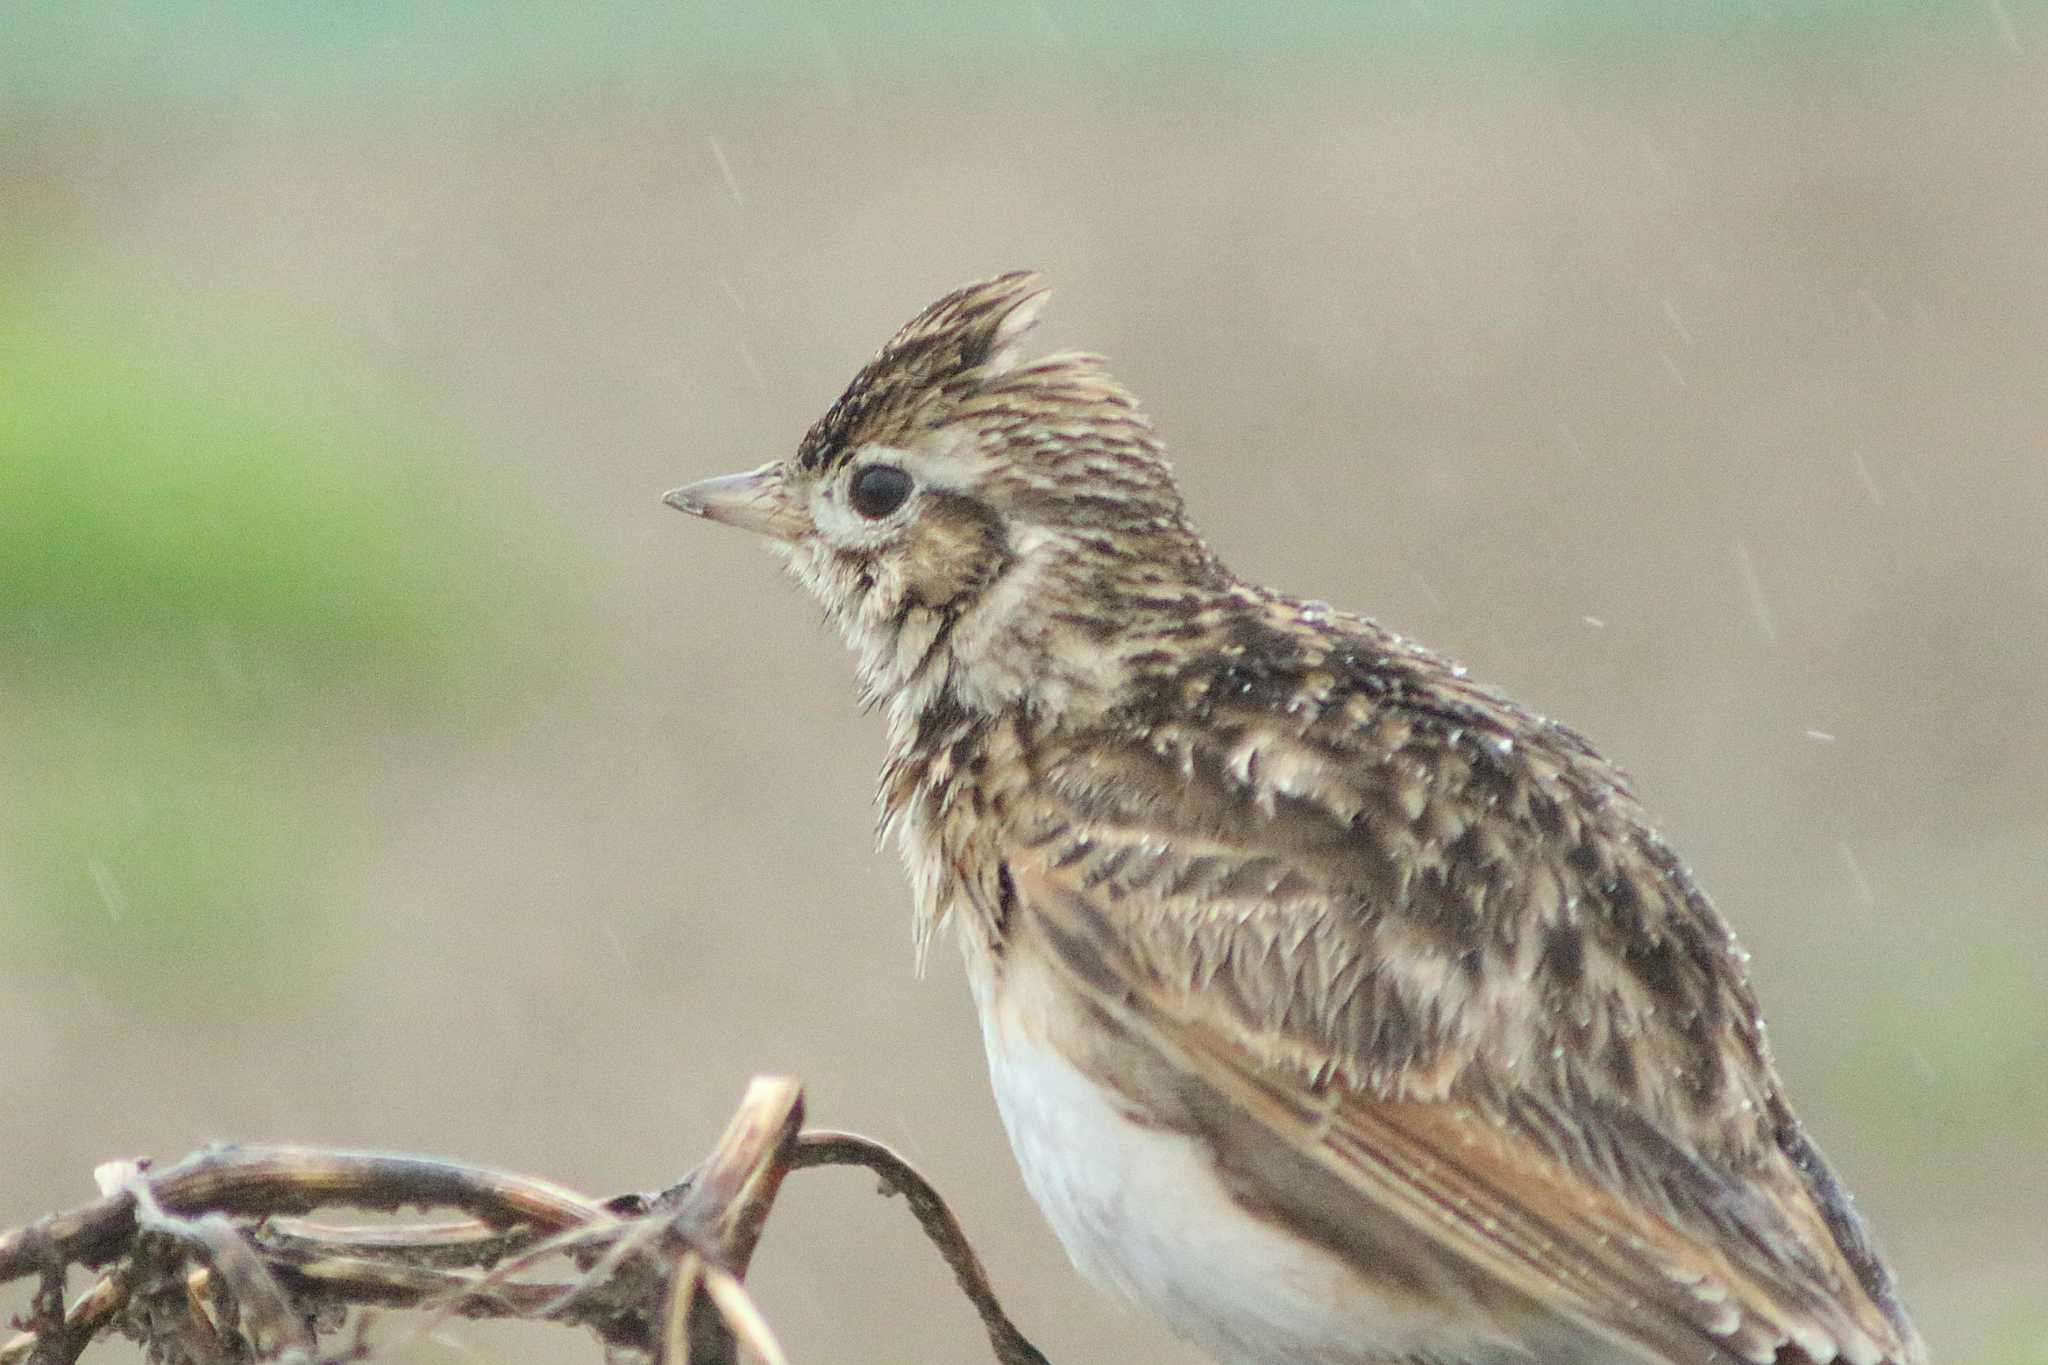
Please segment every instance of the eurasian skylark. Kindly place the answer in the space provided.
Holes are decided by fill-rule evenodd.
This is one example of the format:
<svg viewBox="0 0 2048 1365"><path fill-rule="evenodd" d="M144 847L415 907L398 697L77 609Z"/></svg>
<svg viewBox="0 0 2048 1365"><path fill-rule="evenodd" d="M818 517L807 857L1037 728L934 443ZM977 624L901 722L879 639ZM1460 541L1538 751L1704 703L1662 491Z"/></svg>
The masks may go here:
<svg viewBox="0 0 2048 1365"><path fill-rule="evenodd" d="M1224 1362L1636 1362L1923 1362L1925 1351L1847 1194L1786 1103L1736 941L1613 766L1582 739L1371 621L1243 582L1195 534L1153 428L1095 355L1062 354L1025 362L1019 348L1046 295L1036 275L1018 272L947 295L899 331L785 461L675 490L675 507L767 536L845 634L867 701L887 708L890 741L879 796L913 883L919 951L949 921L965 954L999 1108L1030 1190L1084 1275L1141 1303Z"/></svg>

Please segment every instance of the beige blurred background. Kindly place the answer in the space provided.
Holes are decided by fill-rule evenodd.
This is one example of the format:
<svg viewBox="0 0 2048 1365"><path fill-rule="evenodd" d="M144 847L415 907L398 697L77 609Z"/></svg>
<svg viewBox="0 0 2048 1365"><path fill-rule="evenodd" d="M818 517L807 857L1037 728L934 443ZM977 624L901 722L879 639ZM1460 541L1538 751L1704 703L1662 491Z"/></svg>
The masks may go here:
<svg viewBox="0 0 2048 1365"><path fill-rule="evenodd" d="M1368 611L1588 732L1629 768L1748 945L1791 1093L1887 1244L1939 1360L2048 1361L2048 705L2048 20L2037 6L1988 5L1745 11L1704 32L1635 24L1587 6L1539 33L1488 20L1431 30L1079 24L1043 7L899 44L834 6L723 55L714 14L672 47L571 20L445 83L436 50L282 47L109 23L117 70L98 80L46 34L0 111L0 441L0 495L32 510L1 521L0 836L0 1226L88 1197L94 1162L239 1137L413 1149L528 1169L601 1193L665 1182L706 1149L753 1071L803 1076L814 1123L862 1130L902 1148L953 1198L1015 1317L1055 1363L1194 1358L1078 1281L1022 1192L989 1100L973 1017L951 952L913 980L900 873L871 843L879 725L857 713L841 648L758 547L661 507L666 487L780 455L898 323L955 283L1030 264L1056 284L1042 344L1104 350L1168 439L1199 525L1246 575ZM903 1212L856 1174L814 1173L788 1185L756 1266L755 1288L798 1362L986 1359L976 1320ZM596 1359L590 1341L458 1322L416 1341L393 1319L380 1337L402 1361ZM64 442L116 413L125 465ZM139 46L191 70L158 81Z"/></svg>

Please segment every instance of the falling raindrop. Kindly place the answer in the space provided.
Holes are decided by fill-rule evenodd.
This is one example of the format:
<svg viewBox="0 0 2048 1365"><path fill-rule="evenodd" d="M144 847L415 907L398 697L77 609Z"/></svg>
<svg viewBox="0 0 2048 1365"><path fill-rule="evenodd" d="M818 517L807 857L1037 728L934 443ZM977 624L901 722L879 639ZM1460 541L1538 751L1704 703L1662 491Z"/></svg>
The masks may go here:
<svg viewBox="0 0 2048 1365"><path fill-rule="evenodd" d="M809 36L813 55L838 103L851 103L853 87L850 71L828 28L823 23L812 25Z"/></svg>
<svg viewBox="0 0 2048 1365"><path fill-rule="evenodd" d="M1063 49L1069 46L1067 34L1064 28L1043 3L1030 6L1031 17L1041 36L1049 46Z"/></svg>
<svg viewBox="0 0 2048 1365"><path fill-rule="evenodd" d="M1688 348L1695 345L1694 339L1670 299L1666 298L1660 301L1666 318L1680 339Z"/></svg>
<svg viewBox="0 0 2048 1365"><path fill-rule="evenodd" d="M743 338L736 338L736 344L743 364L756 390L764 394L769 391L765 376L751 348Z"/></svg>
<svg viewBox="0 0 2048 1365"><path fill-rule="evenodd" d="M2002 0L1987 0L1987 4L1999 37L2000 42L2009 52L2017 54L2022 50L2016 29Z"/></svg>
<svg viewBox="0 0 2048 1365"><path fill-rule="evenodd" d="M745 202L727 156L718 138L714 135L707 135L707 143L735 207L741 211L745 210Z"/></svg>
<svg viewBox="0 0 2048 1365"><path fill-rule="evenodd" d="M1884 508L1885 500L1881 489L1873 475L1864 456L1861 451L1855 451L1853 457L1857 475L1866 496L1875 507Z"/></svg>
<svg viewBox="0 0 2048 1365"><path fill-rule="evenodd" d="M117 924L123 921L129 906L129 901L121 884L107 864L95 857L88 860L87 870L101 899L110 921Z"/></svg>
<svg viewBox="0 0 2048 1365"><path fill-rule="evenodd" d="M1575 429L1570 424L1559 422L1557 429L1560 437L1576 462L1582 465L1589 463L1590 457Z"/></svg>
<svg viewBox="0 0 2048 1365"><path fill-rule="evenodd" d="M1751 551L1745 541L1739 538L1732 545L1738 569L1757 629L1767 642L1776 643L1775 625Z"/></svg>
<svg viewBox="0 0 2048 1365"><path fill-rule="evenodd" d="M1867 906L1873 906L1877 903L1873 890L1852 850L1847 842L1837 842L1838 855L1861 903Z"/></svg>
<svg viewBox="0 0 2048 1365"><path fill-rule="evenodd" d="M627 951L622 938L615 924L607 920L600 927L600 933L606 944L622 967L631 967L633 963L631 954Z"/></svg>

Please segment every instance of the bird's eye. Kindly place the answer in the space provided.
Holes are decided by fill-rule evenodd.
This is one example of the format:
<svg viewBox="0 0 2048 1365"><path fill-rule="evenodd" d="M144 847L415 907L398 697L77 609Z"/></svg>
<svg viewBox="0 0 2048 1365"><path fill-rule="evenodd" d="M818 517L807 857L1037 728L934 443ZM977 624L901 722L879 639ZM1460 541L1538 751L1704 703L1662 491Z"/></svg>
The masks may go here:
<svg viewBox="0 0 2048 1365"><path fill-rule="evenodd" d="M912 491L913 481L905 471L893 465L875 464L863 468L854 475L849 490L851 505L863 517L874 521L887 516L902 505Z"/></svg>

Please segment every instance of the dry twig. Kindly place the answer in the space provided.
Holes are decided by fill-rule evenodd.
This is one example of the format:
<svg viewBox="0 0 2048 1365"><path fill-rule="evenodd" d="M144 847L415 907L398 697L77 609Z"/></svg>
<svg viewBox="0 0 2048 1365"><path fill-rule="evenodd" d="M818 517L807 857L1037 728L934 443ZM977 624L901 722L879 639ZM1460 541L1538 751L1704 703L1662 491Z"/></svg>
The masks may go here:
<svg viewBox="0 0 2048 1365"><path fill-rule="evenodd" d="M428 1327L450 1315L555 1321L592 1330L612 1361L647 1360L659 1365L786 1365L787 1357L745 1286L745 1276L784 1176L812 1166L859 1165L881 1176L884 1193L902 1193L980 1315L1001 1365L1045 1365L1044 1359L1006 1317L959 1222L928 1181L888 1148L851 1133L800 1132L804 1101L796 1081L756 1077L713 1153L680 1182L658 1193L596 1200L542 1180L427 1158L285 1146L211 1146L161 1170L139 1161L101 1168L102 1199L0 1234L0 1283L36 1276L40 1288L17 1337L0 1343L0 1365L70 1365L92 1340L111 1327L136 1339L165 1365L332 1365L369 1356L364 1333L372 1309L424 1310ZM317 1223L304 1216L332 1205L389 1212L409 1207L452 1209L462 1218L397 1226ZM73 1268L98 1273L90 1287L67 1307L63 1297Z"/></svg>

